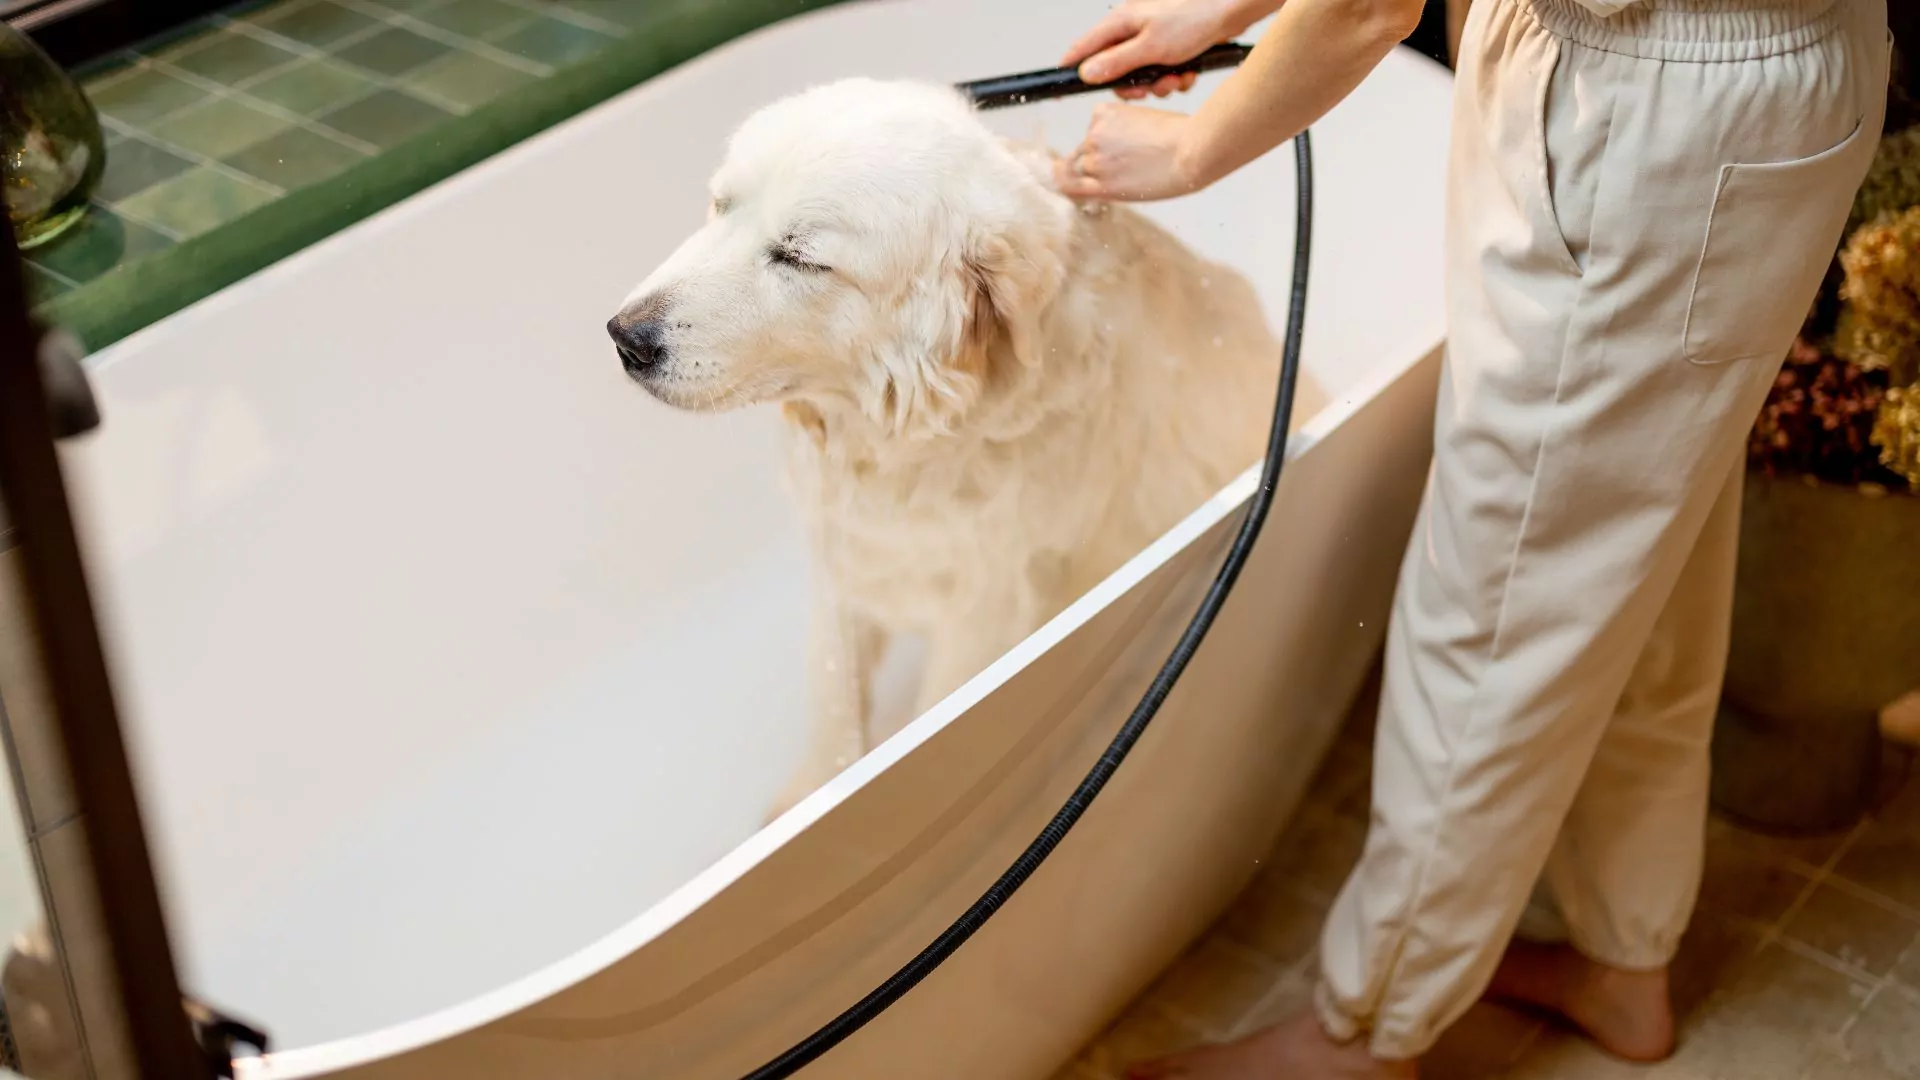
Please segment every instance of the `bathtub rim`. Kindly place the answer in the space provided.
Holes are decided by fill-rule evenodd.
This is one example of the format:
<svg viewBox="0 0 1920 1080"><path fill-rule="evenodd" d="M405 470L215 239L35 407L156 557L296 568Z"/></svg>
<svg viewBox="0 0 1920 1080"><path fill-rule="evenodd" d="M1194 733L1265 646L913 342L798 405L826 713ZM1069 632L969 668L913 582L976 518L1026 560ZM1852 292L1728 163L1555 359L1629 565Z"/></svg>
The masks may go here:
<svg viewBox="0 0 1920 1080"><path fill-rule="evenodd" d="M1255 463L1037 630L817 790L623 924L590 943L511 982L417 1017L351 1036L234 1060L237 1080L298 1080L361 1067L484 1028L550 999L616 965L652 943L745 876L968 711L1247 503L1258 486L1261 466ZM1443 347L1444 331L1437 318L1427 332L1390 354L1404 357L1358 380L1290 436L1285 459L1291 464L1400 380L1431 359Z"/></svg>

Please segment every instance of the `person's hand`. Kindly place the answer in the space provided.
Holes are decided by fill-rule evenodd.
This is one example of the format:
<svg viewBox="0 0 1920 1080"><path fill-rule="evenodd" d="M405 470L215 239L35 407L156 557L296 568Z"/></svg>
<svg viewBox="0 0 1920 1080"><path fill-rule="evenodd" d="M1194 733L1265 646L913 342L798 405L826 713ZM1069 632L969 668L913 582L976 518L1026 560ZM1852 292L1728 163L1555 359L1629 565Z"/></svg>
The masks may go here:
<svg viewBox="0 0 1920 1080"><path fill-rule="evenodd" d="M1141 67L1158 64L1173 65L1193 59L1208 48L1245 31L1253 20L1243 17L1244 0L1125 0L1068 49L1061 66L1077 67L1082 80L1095 85L1107 83ZM1119 88L1116 93L1127 100L1140 100L1150 93L1163 98L1177 91L1187 91L1195 84L1195 74L1165 76L1150 86Z"/></svg>
<svg viewBox="0 0 1920 1080"><path fill-rule="evenodd" d="M1075 198L1132 201L1150 201L1184 195L1205 186L1209 179L1196 176L1187 162L1187 142L1196 130L1191 118L1182 114L1132 105L1104 104L1097 106L1085 139L1073 155L1055 165L1056 185L1062 193Z"/></svg>

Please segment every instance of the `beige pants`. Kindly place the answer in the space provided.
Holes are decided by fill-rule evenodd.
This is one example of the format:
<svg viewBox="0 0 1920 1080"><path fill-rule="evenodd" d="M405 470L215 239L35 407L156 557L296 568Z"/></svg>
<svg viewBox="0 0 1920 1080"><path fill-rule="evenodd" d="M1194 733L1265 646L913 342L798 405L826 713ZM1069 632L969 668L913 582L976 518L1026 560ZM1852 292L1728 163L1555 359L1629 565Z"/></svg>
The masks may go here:
<svg viewBox="0 0 1920 1080"><path fill-rule="evenodd" d="M1368 842L1324 929L1317 1003L1326 1028L1341 1040L1364 1035L1379 1058L1415 1057L1481 995L1536 886L1556 905L1572 944L1595 959L1632 970L1666 965L1690 916L1701 871L1711 725L1727 646L1744 437L1818 288L1879 135L1889 59L1885 0L1654 0L1603 20L1572 0L1476 0L1468 18L1456 86L1448 229L1450 347L1438 402L1435 459L1390 623Z"/></svg>

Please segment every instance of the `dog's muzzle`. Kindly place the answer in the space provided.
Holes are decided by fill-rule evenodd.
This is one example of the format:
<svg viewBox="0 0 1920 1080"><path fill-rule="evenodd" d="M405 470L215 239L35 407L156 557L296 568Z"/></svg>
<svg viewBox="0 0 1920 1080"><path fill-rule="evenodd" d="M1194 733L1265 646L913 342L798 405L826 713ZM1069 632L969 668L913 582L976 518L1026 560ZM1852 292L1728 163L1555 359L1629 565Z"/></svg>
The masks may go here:
<svg viewBox="0 0 1920 1080"><path fill-rule="evenodd" d="M615 344L624 369L629 376L638 379L647 377L667 359L669 352L666 340L666 327L663 320L655 318L632 319L623 315L614 317L607 325L608 332Z"/></svg>

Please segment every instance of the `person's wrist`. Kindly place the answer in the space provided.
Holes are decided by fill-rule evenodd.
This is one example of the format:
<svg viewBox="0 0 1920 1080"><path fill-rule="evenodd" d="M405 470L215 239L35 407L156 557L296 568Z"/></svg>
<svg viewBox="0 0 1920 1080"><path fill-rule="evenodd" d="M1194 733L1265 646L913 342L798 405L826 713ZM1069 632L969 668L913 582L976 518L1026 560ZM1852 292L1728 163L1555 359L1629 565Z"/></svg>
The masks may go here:
<svg viewBox="0 0 1920 1080"><path fill-rule="evenodd" d="M1212 161L1211 149L1204 123L1195 115L1180 125L1180 133L1173 149L1172 164L1176 176L1188 192L1195 192L1209 186L1220 178Z"/></svg>

